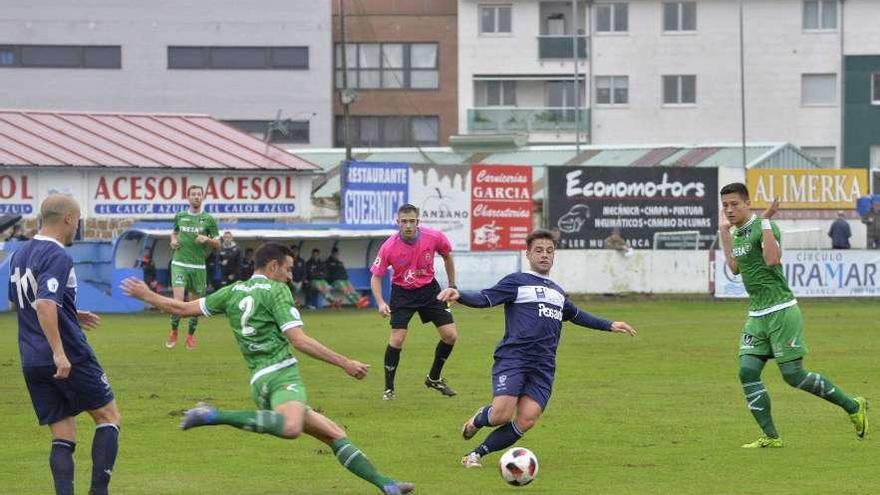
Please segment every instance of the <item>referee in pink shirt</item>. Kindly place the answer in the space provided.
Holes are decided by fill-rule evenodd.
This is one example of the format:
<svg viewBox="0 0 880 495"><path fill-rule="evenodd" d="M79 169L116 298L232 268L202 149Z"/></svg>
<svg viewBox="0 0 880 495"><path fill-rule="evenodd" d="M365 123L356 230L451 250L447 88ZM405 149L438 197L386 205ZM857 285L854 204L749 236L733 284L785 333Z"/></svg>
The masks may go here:
<svg viewBox="0 0 880 495"><path fill-rule="evenodd" d="M408 323L417 311L423 323L433 322L441 338L435 349L435 358L424 384L446 396L452 397L457 393L448 386L441 374L444 363L449 356L457 339L457 330L448 304L435 298L441 289L434 275L434 259L435 253L443 257L450 287L455 288L455 273L450 241L441 231L419 226L419 209L411 204L405 204L398 209L397 220L400 230L383 243L371 268L371 288L380 314L384 317L391 316L391 332L385 355L385 389L382 400L392 400L394 396L394 381L402 347L406 338ZM381 288L382 280L389 266L393 268L391 296L390 305L384 301Z"/></svg>

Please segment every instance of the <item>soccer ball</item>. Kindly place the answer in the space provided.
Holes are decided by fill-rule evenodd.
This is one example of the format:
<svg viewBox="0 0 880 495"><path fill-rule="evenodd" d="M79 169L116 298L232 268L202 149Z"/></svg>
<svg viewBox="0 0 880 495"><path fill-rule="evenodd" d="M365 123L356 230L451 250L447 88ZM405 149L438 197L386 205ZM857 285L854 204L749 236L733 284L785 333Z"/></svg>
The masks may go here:
<svg viewBox="0 0 880 495"><path fill-rule="evenodd" d="M536 457L530 450L520 447L515 447L506 451L501 457L499 462L499 466L501 477L508 483L514 486L523 486L532 482L538 473L538 462Z"/></svg>

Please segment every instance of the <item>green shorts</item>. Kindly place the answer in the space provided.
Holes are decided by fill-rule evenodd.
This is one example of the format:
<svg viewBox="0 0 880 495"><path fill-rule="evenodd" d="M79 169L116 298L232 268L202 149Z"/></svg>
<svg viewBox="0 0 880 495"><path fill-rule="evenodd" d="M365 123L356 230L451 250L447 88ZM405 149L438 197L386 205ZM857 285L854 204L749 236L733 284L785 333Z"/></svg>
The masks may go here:
<svg viewBox="0 0 880 495"><path fill-rule="evenodd" d="M207 276L206 269L202 268L191 268L181 266L171 263L171 287L183 287L186 291L194 293L201 296L205 295L206 290Z"/></svg>
<svg viewBox="0 0 880 495"><path fill-rule="evenodd" d="M752 355L775 358L780 363L792 361L803 357L807 354L808 350L803 334L803 319L798 304L784 309L762 316L749 316L744 325L740 342L739 356Z"/></svg>
<svg viewBox="0 0 880 495"><path fill-rule="evenodd" d="M262 376L251 384L251 390L252 398L259 409L266 410L273 410L277 405L291 401L296 401L307 405L307 398L306 389L299 373L297 364L294 364Z"/></svg>

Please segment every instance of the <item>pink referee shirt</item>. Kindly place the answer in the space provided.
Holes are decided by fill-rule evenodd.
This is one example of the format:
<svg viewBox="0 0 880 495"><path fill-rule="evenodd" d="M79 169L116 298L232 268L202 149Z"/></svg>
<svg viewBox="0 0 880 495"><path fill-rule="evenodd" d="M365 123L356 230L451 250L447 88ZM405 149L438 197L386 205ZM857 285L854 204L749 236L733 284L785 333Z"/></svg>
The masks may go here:
<svg viewBox="0 0 880 495"><path fill-rule="evenodd" d="M442 255L448 254L452 249L450 241L441 231L424 227L418 227L417 239L410 245L401 239L399 232L389 237L382 245L370 270L372 274L381 277L385 275L390 265L393 269L392 283L406 289L415 289L429 284L434 278L433 262L435 253Z"/></svg>

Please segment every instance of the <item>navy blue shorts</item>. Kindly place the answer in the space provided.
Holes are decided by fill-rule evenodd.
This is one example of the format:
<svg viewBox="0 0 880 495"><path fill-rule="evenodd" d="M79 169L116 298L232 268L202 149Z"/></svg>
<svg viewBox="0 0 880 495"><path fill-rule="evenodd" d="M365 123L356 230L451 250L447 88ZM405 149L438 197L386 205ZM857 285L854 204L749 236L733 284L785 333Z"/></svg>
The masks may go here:
<svg viewBox="0 0 880 495"><path fill-rule="evenodd" d="M493 397L502 396L513 396L517 397L528 396L537 402L544 411L550 399L555 372L554 368L545 366L525 364L520 362L513 363L508 360L496 360L493 366L492 379Z"/></svg>
<svg viewBox="0 0 880 495"><path fill-rule="evenodd" d="M84 411L95 410L108 404L115 398L106 375L97 360L91 359L73 365L68 378L61 380L53 378L57 368L53 365L47 366L24 367L23 371L27 387L40 425L52 424L66 418L75 416Z"/></svg>

